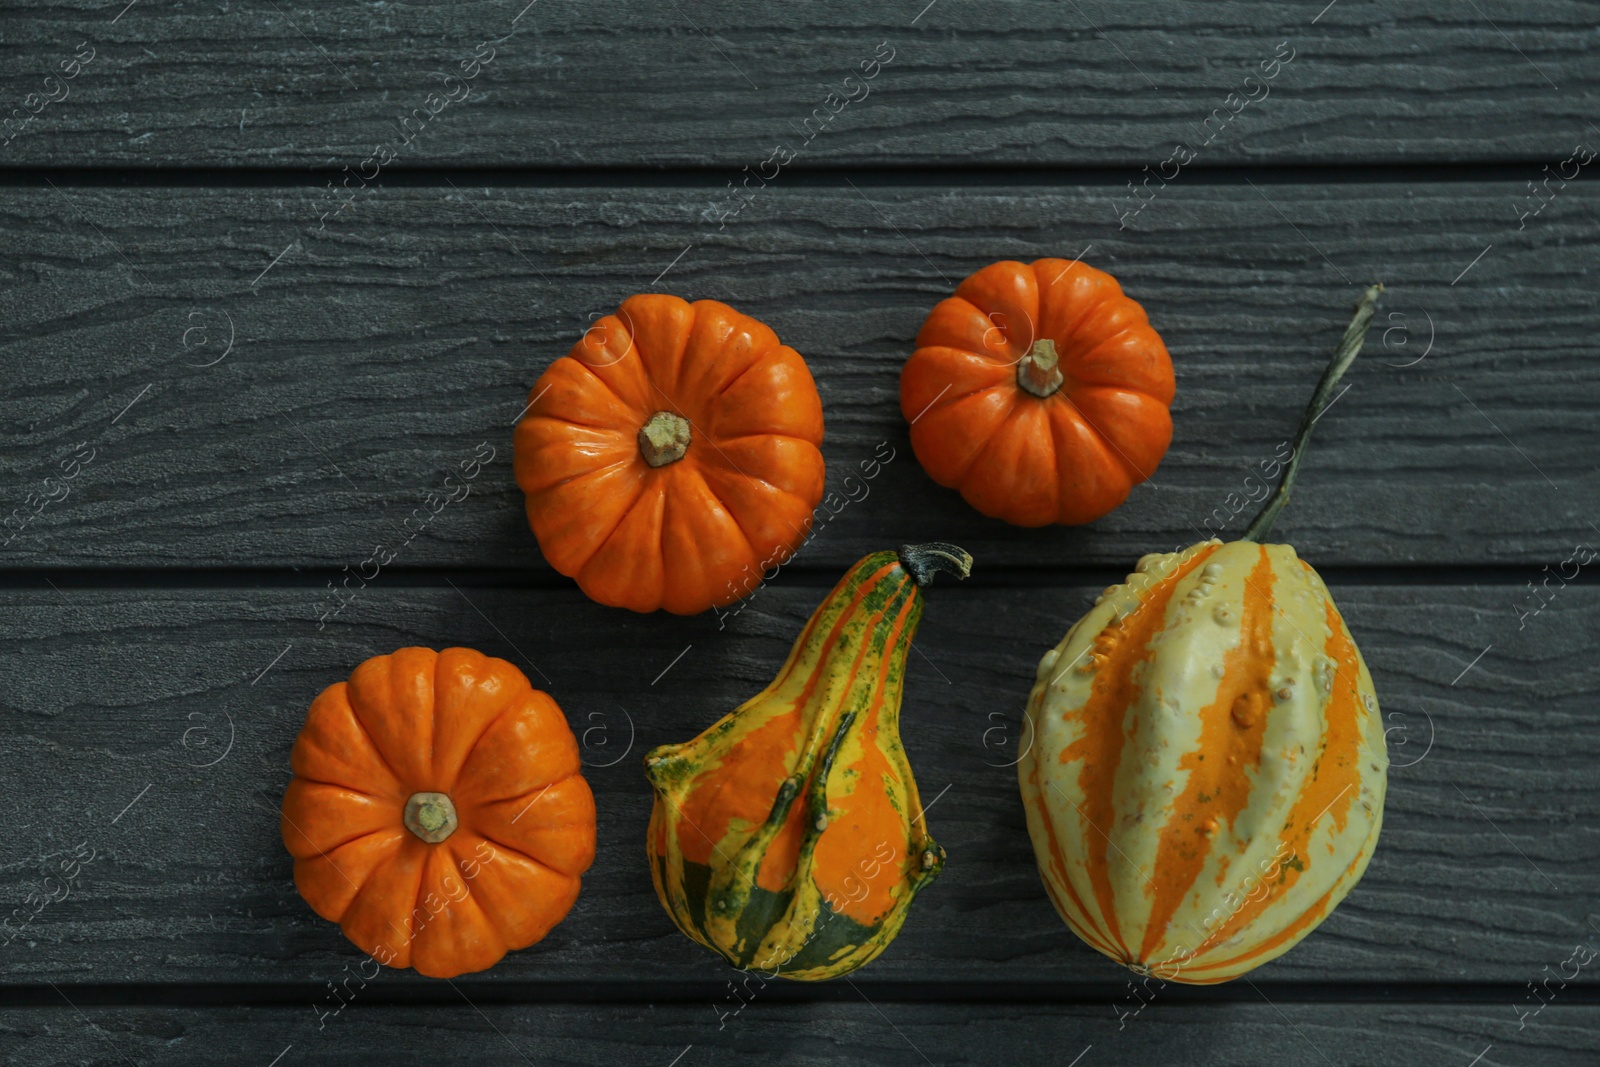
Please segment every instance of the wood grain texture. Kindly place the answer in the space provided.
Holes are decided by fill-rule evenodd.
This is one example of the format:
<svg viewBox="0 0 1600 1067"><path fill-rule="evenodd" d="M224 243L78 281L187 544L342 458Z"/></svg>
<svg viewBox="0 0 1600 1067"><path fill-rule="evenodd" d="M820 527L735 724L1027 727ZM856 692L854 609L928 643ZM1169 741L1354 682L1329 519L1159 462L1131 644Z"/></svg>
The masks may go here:
<svg viewBox="0 0 1600 1067"><path fill-rule="evenodd" d="M7 982L319 982L362 958L333 925L315 917L295 893L276 820L290 746L313 696L368 657L411 644L464 644L512 659L560 702L581 742L599 810L600 853L573 914L535 949L513 954L477 982L565 983L614 980L721 983L733 972L675 931L651 890L642 842L651 801L639 762L650 746L687 739L768 682L823 590L776 582L719 631L710 619L639 617L591 604L575 592L409 586L381 573L337 619L316 630L324 590L314 587L94 591L70 585L4 593L0 638L13 653L0 666L8 742L0 756L11 833L0 846L0 914L14 914L61 854L82 842L97 852L68 898L45 907L0 954ZM1506 588L1340 586L1335 593L1378 683L1393 763L1383 838L1362 884L1304 944L1251 976L1264 982L1501 982L1520 986L1600 932L1593 888L1600 873L1600 798L1591 781L1600 753L1600 724L1591 713L1600 685L1600 590L1571 586L1520 631ZM987 589L936 584L909 669L903 731L934 835L950 854L944 875L920 897L902 934L860 979L917 983L1082 982L1120 992L1129 975L1076 941L1049 906L1036 872L1015 783L1020 717L1038 657L1088 605L1095 591L1081 588Z"/></svg>
<svg viewBox="0 0 1600 1067"><path fill-rule="evenodd" d="M1519 1034L1508 1006L1372 1004L1319 1005L1259 1003L1210 1008L1153 1003L1120 1029L1112 1007L974 1006L955 1013L945 1006L866 1001L800 1005L763 1003L759 997L721 1028L713 1005L596 1006L495 1004L392 1008L364 1006L359 995L341 1014L321 1020L314 1007L234 1008L32 1008L0 1012L0 1051L35 1067L93 1064L268 1064L281 1054L279 1066L359 1063L381 1048L384 1063L398 1065L646 1065L662 1067L763 1062L802 1065L1052 1064L1167 1063L1211 1067L1325 1067L1329 1064L1467 1064L1482 1052L1474 1067L1527 1064L1590 1067L1600 1023L1600 1008L1553 1003Z"/></svg>
<svg viewBox="0 0 1600 1067"><path fill-rule="evenodd" d="M800 152L799 165L951 162L1152 165L1168 156L1234 94L1264 92L1243 82L1286 41L1294 56L1259 103L1247 106L1201 149L1199 165L1244 161L1372 161L1559 160L1585 136L1600 93L1591 10L1572 0L1477 5L1428 0L1399 9L1370 0L1345 0L1325 11L1320 3L1012 2L796 3L756 9L728 0L532 6L518 0L429 5L274 3L205 8L148 4L91 9L61 0L34 0L0 12L0 102L15 109L86 39L97 53L68 91L0 151L0 163L120 165L352 165L397 136L393 125L434 92L462 92L442 80L483 43L502 38L463 102L446 108L400 151L398 164L661 165L755 166L783 142ZM847 107L808 143L797 129L882 41L895 51L866 97Z"/></svg>
<svg viewBox="0 0 1600 1067"><path fill-rule="evenodd" d="M498 452L469 495L404 545L399 564L544 569L510 474L510 428L539 372L628 294L652 288L721 299L768 322L808 358L825 403L830 516L800 560L838 568L887 541L955 539L986 565L1115 564L1199 540L1205 526L1236 534L1248 522L1249 475L1287 441L1364 281L1390 285L1364 354L1323 422L1278 533L1316 563L1556 564L1597 531L1600 380L1592 279L1600 263L1595 186L1577 180L1519 231L1517 190L1504 183L1247 184L1183 175L1119 231L1116 188L927 188L774 184L724 229L703 220L714 189L369 188L343 214L318 222L331 203L313 188L19 188L1 203L0 361L10 375L0 414L12 444L0 457L0 513L23 507L81 441L96 451L92 464L0 551L7 566L353 566L485 442ZM983 518L920 472L898 406L898 372L926 311L969 272L994 259L1083 254L1143 302L1175 357L1175 442L1158 472L1121 509L1090 527L1022 530ZM883 443L898 456L864 489L846 480Z"/></svg>
<svg viewBox="0 0 1600 1067"><path fill-rule="evenodd" d="M1532 985L1599 937L1600 587L1557 573L1600 534L1600 364L1593 358L1600 237L1592 168L1564 184L1562 163L1600 140L1594 8L1574 0L1354 0L786 3L685 0L176 4L26 0L0 9L0 120L24 116L76 50L95 56L24 129L0 126L0 633L0 813L0 1062L22 1064L443 1064L1264 1064L1592 1064L1600 1044L1600 990L1590 966L1538 1013ZM1037 658L1092 601L1083 579L1248 521L1251 471L1285 442L1362 285L1389 285L1367 349L1318 435L1278 534L1324 569L1378 684L1393 765L1384 835L1365 880L1313 937L1242 984L1135 992L1130 976L1072 938L1042 892L1015 790L1018 722ZM924 539L956 540L978 557L973 581L935 586L907 680L906 742L948 866L885 955L846 984L774 983L741 1009L729 968L676 932L651 891L641 843L651 801L638 762L650 745L687 738L766 683L831 579L866 551ZM413 644L467 644L512 659L564 705L599 804L600 855L574 912L546 941L454 986L387 971L341 1010L329 984L359 972L363 956L295 894L276 823L290 746L312 697L368 656ZM799 559L726 619L642 617L594 606L541 560L510 476L510 427L535 379L599 314L645 289L721 299L768 322L810 360L827 414L828 516ZM1153 482L1091 528L1023 531L981 518L919 470L897 404L897 374L927 309L984 262L1082 254L1144 302L1177 364L1176 438ZM496 451L465 499L432 511L482 441ZM64 856L93 848L66 898L33 910ZM780 147L794 158L744 205L732 188ZM838 108L845 77L891 50L868 95ZM481 71L448 107L429 101L476 51ZM396 552L374 579L356 577L378 544ZM1264 96L1250 76L1291 49ZM1161 182L1179 142L1195 157ZM337 612L333 585L362 588ZM896 453L865 483L860 464Z"/></svg>

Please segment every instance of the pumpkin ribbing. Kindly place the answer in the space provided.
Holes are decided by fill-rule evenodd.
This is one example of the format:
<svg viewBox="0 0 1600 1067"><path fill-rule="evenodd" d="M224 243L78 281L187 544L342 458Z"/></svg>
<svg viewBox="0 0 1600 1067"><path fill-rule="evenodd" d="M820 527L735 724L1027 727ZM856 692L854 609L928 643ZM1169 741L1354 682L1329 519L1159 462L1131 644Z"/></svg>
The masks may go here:
<svg viewBox="0 0 1600 1067"><path fill-rule="evenodd" d="M1134 485L1151 477L1171 441L1174 372L1166 347L1138 303L1127 296L1113 277L1078 260L1042 259L1029 263L1001 260L966 277L952 296L936 304L917 334L916 347L901 371L900 399L916 458L935 483L955 489L980 513L1022 526L1089 523L1123 503Z"/></svg>
<svg viewBox="0 0 1600 1067"><path fill-rule="evenodd" d="M280 836L294 860L294 884L315 913L340 924L347 938L379 963L445 978L490 967L508 951L536 943L570 911L595 851L595 806L582 772L577 742L557 704L510 663L467 649L404 648L366 661L314 699L290 755L293 773L281 805Z"/></svg>
<svg viewBox="0 0 1600 1067"><path fill-rule="evenodd" d="M824 491L823 420L820 397L803 358L765 325L719 302L656 293L635 295L594 325L538 378L515 432L514 475L525 496L526 516L548 563L600 603L642 612L694 614L747 596L746 578L788 560L806 538Z"/></svg>

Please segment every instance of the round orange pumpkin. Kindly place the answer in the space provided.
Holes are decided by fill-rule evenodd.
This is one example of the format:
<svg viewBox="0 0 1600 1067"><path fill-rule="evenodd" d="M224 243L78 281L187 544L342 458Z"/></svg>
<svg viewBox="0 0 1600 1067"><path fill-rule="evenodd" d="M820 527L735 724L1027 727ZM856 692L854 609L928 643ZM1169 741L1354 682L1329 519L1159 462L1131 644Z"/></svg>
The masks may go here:
<svg viewBox="0 0 1600 1067"><path fill-rule="evenodd" d="M316 697L290 755L294 776L282 801L281 834L293 858L296 887L317 914L340 924L349 939L380 963L441 978L484 969L544 937L571 909L596 848L595 810L574 737L560 708L510 663L468 649L407 648L368 660Z"/></svg>
<svg viewBox="0 0 1600 1067"><path fill-rule="evenodd" d="M752 576L787 559L804 540L824 489L822 405L805 361L764 324L714 300L689 302L663 293L633 296L593 327L540 377L515 432L514 475L526 495L527 518L547 560L600 604L689 615L732 602L752 591Z"/></svg>
<svg viewBox="0 0 1600 1067"><path fill-rule="evenodd" d="M901 377L901 404L917 458L936 483L959 490L966 501L982 513L1020 526L1087 523L1120 506L1133 486L1151 476L1171 441L1170 409L1175 387L1170 355L1139 304L1124 295L1114 277L1077 261L1042 259L1029 264L1011 261L994 262L966 279L953 296L938 303L923 325Z"/></svg>

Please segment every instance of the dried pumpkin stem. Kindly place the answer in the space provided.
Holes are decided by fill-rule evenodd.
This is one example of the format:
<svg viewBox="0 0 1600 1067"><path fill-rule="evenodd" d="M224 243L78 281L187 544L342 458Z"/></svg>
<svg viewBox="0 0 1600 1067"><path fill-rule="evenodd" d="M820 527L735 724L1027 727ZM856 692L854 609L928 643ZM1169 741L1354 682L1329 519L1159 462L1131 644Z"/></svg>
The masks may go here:
<svg viewBox="0 0 1600 1067"><path fill-rule="evenodd" d="M1052 339L1042 338L1035 341L1028 352L1017 364L1017 379L1019 387L1036 397L1045 398L1055 393L1064 382L1064 376L1059 367L1059 357Z"/></svg>
<svg viewBox="0 0 1600 1067"><path fill-rule="evenodd" d="M436 792L419 792L411 795L406 804L403 815L404 825L421 840L430 843L439 843L450 837L458 827L458 819L455 807L448 795Z"/></svg>
<svg viewBox="0 0 1600 1067"><path fill-rule="evenodd" d="M902 566L919 587L928 586L938 572L951 573L961 580L969 576L973 559L969 553L955 545L937 542L918 545L903 545L896 551Z"/></svg>
<svg viewBox="0 0 1600 1067"><path fill-rule="evenodd" d="M1315 424L1334 399L1334 389L1361 350L1379 297L1385 288L1380 282L1368 287L1356 305L1354 315L1321 379L1305 412L1295 438L1294 447L1277 490L1264 506L1243 535L1245 541L1259 542L1269 535L1279 513L1289 501L1292 487Z"/></svg>
<svg viewBox="0 0 1600 1067"><path fill-rule="evenodd" d="M691 432L689 421L673 412L663 410L655 413L638 432L637 438L640 452L647 464L654 468L666 465L683 458L690 444Z"/></svg>

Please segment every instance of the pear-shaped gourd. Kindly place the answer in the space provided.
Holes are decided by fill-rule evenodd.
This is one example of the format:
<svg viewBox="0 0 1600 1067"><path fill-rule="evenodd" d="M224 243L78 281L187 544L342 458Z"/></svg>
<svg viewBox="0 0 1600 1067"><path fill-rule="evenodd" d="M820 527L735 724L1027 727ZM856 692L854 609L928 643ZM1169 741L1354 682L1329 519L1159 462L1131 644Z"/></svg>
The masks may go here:
<svg viewBox="0 0 1600 1067"><path fill-rule="evenodd" d="M1111 587L1041 662L1026 712L1033 742L1017 770L1040 872L1058 912L1082 941L1138 973L1195 985L1227 981L1285 953L1321 923L1363 875L1381 828L1388 761L1372 678L1321 577L1288 546L1261 543L1286 500L1313 424L1330 402L1334 385L1360 349L1381 285L1369 288L1307 411L1281 486L1240 541L1207 540L1179 552L1146 556L1124 584Z"/></svg>
<svg viewBox="0 0 1600 1067"><path fill-rule="evenodd" d="M928 835L917 788L898 733L907 652L923 612L922 588L939 570L966 577L972 558L956 546L933 543L867 555L848 572L810 618L774 683L688 743L658 747L644 760L655 797L647 844L655 890L669 914L686 935L737 965L800 980L823 980L849 973L875 958L899 932L915 894L941 871L945 853Z"/></svg>

